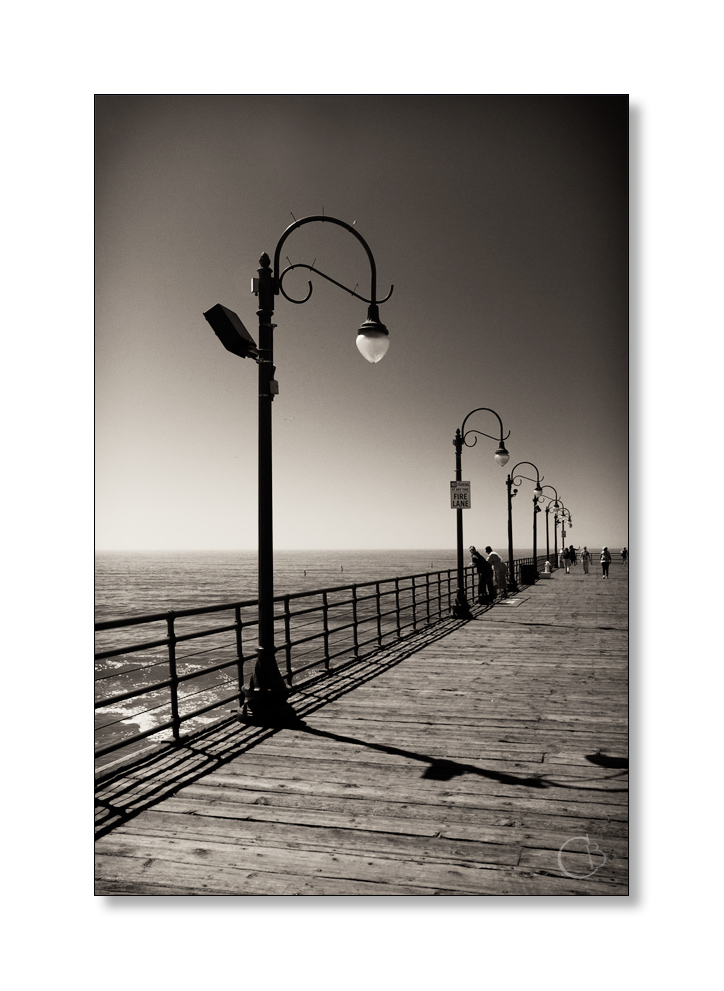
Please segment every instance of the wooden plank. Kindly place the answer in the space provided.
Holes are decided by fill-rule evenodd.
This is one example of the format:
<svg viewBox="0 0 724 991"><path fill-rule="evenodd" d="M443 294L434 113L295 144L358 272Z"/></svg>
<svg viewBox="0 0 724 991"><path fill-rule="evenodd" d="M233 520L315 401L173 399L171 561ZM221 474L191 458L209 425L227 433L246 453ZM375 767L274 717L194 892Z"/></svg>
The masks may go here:
<svg viewBox="0 0 724 991"><path fill-rule="evenodd" d="M359 882L414 886L433 894L439 889L470 894L522 894L535 892L543 894L570 894L586 892L601 894L615 893L620 886L593 878L582 881L563 876L539 876L529 869L439 863L428 858L416 860L395 860L391 858L295 849L290 853L281 849L261 846L249 850L227 843L206 843L202 849L188 841L147 839L142 855L114 856L115 866L148 883L155 879L162 885L175 884L180 872L188 865L199 868L201 862L210 878L224 877L228 892L248 893L247 883L250 875L256 872L288 875L296 872L306 878L345 880L347 894L357 894Z"/></svg>
<svg viewBox="0 0 724 991"><path fill-rule="evenodd" d="M344 798L330 799L311 796L306 799L295 796L269 793L246 797L237 793L221 793L224 797L190 794L185 789L182 795L168 800L156 808L165 809L168 801L170 810L201 815L274 819L277 815L303 821L306 815L333 822L338 815L349 821L368 822L372 820L399 821L401 831L413 832L420 828L426 833L426 823L444 823L447 827L457 829L468 823L472 828L498 827L531 830L533 835L549 830L560 832L563 840L584 833L616 837L627 837L627 821L609 818L598 819L566 815L559 816L528 812L517 809L500 811L477 808L473 809L444 807L434 804L348 801Z"/></svg>
<svg viewBox="0 0 724 991"><path fill-rule="evenodd" d="M413 835L397 831L387 832L361 828L337 828L328 823L321 826L303 825L276 821L273 830L268 822L206 818L179 814L150 812L140 820L114 831L105 847L107 852L130 849L135 852L134 845L151 843L155 837L171 846L178 841L196 845L201 849L220 843L231 843L247 850L278 847L284 850L329 851L382 856L398 859L430 858L438 862L517 865L521 854L520 844L512 842L509 835L488 833L475 839Z"/></svg>
<svg viewBox="0 0 724 991"><path fill-rule="evenodd" d="M232 802L216 802L208 807L199 807L198 802L180 799L170 799L163 803L162 809L200 818L206 817L243 819L259 823L280 822L291 824L335 827L341 829L356 829L389 833L403 833L410 836L441 837L452 839L491 843L557 851L572 838L571 822L566 822L565 828L547 832L537 827L533 832L527 828L488 824L475 817L472 823L463 823L446 819L437 806L430 806L430 819L415 816L399 817L375 815L356 815L346 809L337 813L327 810L303 809L297 806L292 807L256 805L250 806ZM606 851L623 859L627 858L628 844L627 838L615 836L589 823L580 835L587 835L592 842L606 842ZM127 829L132 833L134 828L131 823Z"/></svg>

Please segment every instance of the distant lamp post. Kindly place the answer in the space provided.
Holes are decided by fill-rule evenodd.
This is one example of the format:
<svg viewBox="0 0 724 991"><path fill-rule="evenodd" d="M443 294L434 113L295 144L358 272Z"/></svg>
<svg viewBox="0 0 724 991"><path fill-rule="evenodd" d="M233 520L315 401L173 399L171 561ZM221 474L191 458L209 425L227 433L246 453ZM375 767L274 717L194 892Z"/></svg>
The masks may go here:
<svg viewBox="0 0 724 991"><path fill-rule="evenodd" d="M506 480L507 492L508 527L508 555L509 559L508 572L508 591L515 593L519 590L515 579L512 516L512 499L517 495L518 489L512 487L521 485L523 479L536 482L533 497L533 556L535 572L537 578L537 524L536 517L540 509L537 502L542 495L541 483L542 478L537 467L532 462L522 461L517 464L508 475ZM536 471L536 479L521 474L516 476L516 470L523 465L528 465Z"/></svg>
<svg viewBox="0 0 724 991"><path fill-rule="evenodd" d="M275 660L274 622L272 483L272 401L278 390L273 362L274 296L281 294L290 302L302 304L312 295L312 282L304 299L293 299L283 288L284 277L293 269L301 267L317 274L368 304L367 320L359 327L356 343L363 356L372 363L379 362L389 347L388 329L380 322L378 305L390 298L393 286L383 300L377 300L376 265L369 246L356 229L343 221L327 216L310 216L294 222L283 233L275 249L273 267L267 253L262 254L257 277L252 279L252 291L258 298L259 343L258 347L235 312L218 303L203 314L226 349L241 357L252 357L258 365L258 650L251 677L250 689L245 691L245 697L252 714L272 724L291 712L287 702L289 691ZM281 249L290 234L301 226L317 222L334 224L347 230L361 243L367 255L371 271L370 299L361 296L314 267L303 263L291 264L280 272Z"/></svg>
<svg viewBox="0 0 724 991"><path fill-rule="evenodd" d="M572 518L569 510L560 502L560 509L558 510L554 519L554 532L557 538L557 526L559 519L561 524L561 550L565 549L566 528L565 527L567 521L569 525L569 530L572 526ZM557 540L556 538L556 558L558 555Z"/></svg>
<svg viewBox="0 0 724 991"><path fill-rule="evenodd" d="M459 483L462 479L461 454L463 446L472 447L477 443L477 436L473 437L472 442L467 439L472 435L479 435L488 437L493 440L498 440L498 446L493 457L501 467L506 465L510 456L505 447L504 441L509 437L510 432L504 435L504 430L501 418L498 413L489 408L481 407L473 410L465 417L461 427L456 432L453 442L455 449L455 480ZM471 617L470 607L465 592L463 554L463 509L459 507L456 509L457 541L457 587L456 596L452 611L453 617L467 619ZM482 411L491 412L497 418L500 429L498 438L478 430L472 429L466 431L465 426L468 420L473 414Z"/></svg>
<svg viewBox="0 0 724 991"><path fill-rule="evenodd" d="M568 530L572 529L572 517L570 512L568 509L564 508L561 518L561 532L562 546L565 547L565 542L567 534L565 527L568 522Z"/></svg>
<svg viewBox="0 0 724 991"><path fill-rule="evenodd" d="M551 485L544 485L541 489L552 489L555 494L555 500L543 493L541 497L547 500L545 509L546 519L546 557L549 562L550 560L549 525L549 515L551 509L556 510L560 507L557 490ZM557 567L557 552L556 555L556 561L552 563Z"/></svg>

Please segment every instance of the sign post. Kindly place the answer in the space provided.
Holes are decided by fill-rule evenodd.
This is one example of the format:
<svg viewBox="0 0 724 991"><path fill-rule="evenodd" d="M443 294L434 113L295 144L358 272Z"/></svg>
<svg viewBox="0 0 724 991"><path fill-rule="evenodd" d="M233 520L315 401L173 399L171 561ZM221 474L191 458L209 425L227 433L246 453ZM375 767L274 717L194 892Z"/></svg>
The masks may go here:
<svg viewBox="0 0 724 991"><path fill-rule="evenodd" d="M471 502L470 481L450 481L450 487L451 509L467 509L471 508Z"/></svg>

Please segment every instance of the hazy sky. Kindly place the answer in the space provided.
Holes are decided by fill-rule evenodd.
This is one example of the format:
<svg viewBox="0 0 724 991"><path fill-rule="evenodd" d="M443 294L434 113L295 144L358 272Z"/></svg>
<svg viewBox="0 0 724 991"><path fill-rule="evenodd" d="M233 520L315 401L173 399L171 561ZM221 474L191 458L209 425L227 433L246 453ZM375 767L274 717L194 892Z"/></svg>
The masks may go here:
<svg viewBox="0 0 724 991"><path fill-rule="evenodd" d="M468 412L481 405L497 410L509 432L510 464L503 470L493 460L495 444L485 438L463 453L463 478L472 482L472 508L464 513L466 543L507 545L505 473L517 461L533 461L572 512L574 544L622 546L628 543L628 97L620 96L102 96L96 102L96 536L98 549L256 548L257 367L224 351L201 314L218 301L235 310L256 339L256 299L248 289L263 250L271 254L292 218L323 213L356 225L376 257L379 296L396 287L380 314L390 333L390 349L380 364L367 364L354 345L367 306L313 274L314 294L304 306L276 297L275 363L281 392L273 404L275 545L280 548L441 548L455 544L455 515L449 504L449 482L454 476L453 436ZM369 262L355 237L332 225L312 224L292 234L283 247L292 262L309 262L366 296L369 288ZM531 546L531 483L524 483L514 505L515 546ZM467 423L494 435L497 420L479 413ZM308 277L302 272L284 285L301 293Z"/></svg>

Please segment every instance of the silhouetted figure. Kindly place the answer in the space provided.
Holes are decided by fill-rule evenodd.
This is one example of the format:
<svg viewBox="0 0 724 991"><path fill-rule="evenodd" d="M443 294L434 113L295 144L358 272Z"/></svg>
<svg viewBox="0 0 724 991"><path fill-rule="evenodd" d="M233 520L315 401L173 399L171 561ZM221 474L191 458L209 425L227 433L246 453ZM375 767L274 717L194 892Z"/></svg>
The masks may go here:
<svg viewBox="0 0 724 991"><path fill-rule="evenodd" d="M478 602L484 605L495 599L495 588L493 582L493 569L486 559L471 545L469 549L473 566L476 568L478 575Z"/></svg>
<svg viewBox="0 0 724 991"><path fill-rule="evenodd" d="M569 550L570 557L572 566L575 566L577 562L577 557L576 550L573 545L570 545Z"/></svg>
<svg viewBox="0 0 724 991"><path fill-rule="evenodd" d="M569 575L570 571L571 559L570 550L568 547L564 547L563 552L563 565L565 568L565 573Z"/></svg>
<svg viewBox="0 0 724 991"><path fill-rule="evenodd" d="M611 561L611 556L608 548L604 546L602 550L600 560L602 568L602 578L606 580L609 576L609 568Z"/></svg>
<svg viewBox="0 0 724 991"><path fill-rule="evenodd" d="M492 566L496 586L499 593L502 598L507 598L507 567L498 554L492 550L491 546L486 546L485 551L488 556L487 560L488 564Z"/></svg>
<svg viewBox="0 0 724 991"><path fill-rule="evenodd" d="M589 568L592 558L592 556L585 545L581 556L584 574L589 574Z"/></svg>
<svg viewBox="0 0 724 991"><path fill-rule="evenodd" d="M625 568L627 564L628 555L628 552L626 547L624 547L621 552L622 564Z"/></svg>

